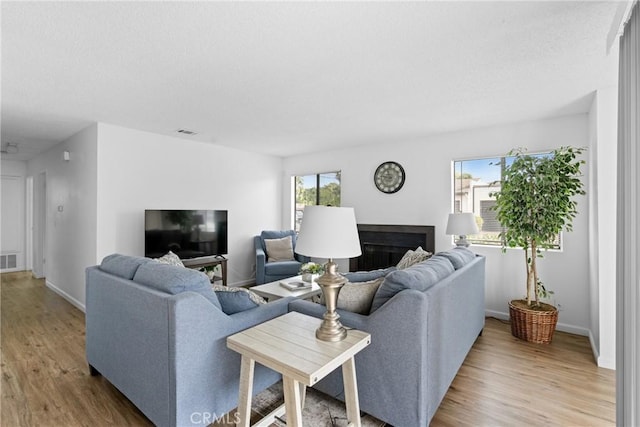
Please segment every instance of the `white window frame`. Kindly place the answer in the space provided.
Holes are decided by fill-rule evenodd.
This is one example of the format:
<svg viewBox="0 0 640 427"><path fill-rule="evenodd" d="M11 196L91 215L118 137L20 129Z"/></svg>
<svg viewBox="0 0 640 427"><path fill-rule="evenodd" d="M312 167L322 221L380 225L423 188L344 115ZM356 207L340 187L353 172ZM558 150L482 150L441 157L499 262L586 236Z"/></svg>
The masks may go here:
<svg viewBox="0 0 640 427"><path fill-rule="evenodd" d="M479 199L483 196L476 196L475 191L476 188L486 188L485 193L499 190L500 186L499 181L483 182L477 186L473 185L469 181L468 196L471 200L464 204L463 199L465 186L462 177L465 172L464 165L460 165L461 177L455 177L458 171L457 164L467 162L479 161L488 160L486 161L496 160L500 162L504 159L508 159L509 156L500 155L496 156L476 157L460 159L454 159L452 162L452 197L451 204L452 212L461 212L457 210L460 206L462 212L470 212L474 213L476 217L481 217L480 207L481 201L488 200L496 200L492 198ZM488 231L483 233L482 229L480 234L467 236L467 240L474 246L491 247L503 248L502 239L489 243L489 239L483 239L482 236L495 231ZM548 249L550 251L561 252L563 247L562 232L559 232L557 239L557 245ZM551 154L552 150L534 152L528 154L535 155ZM459 183L460 190L459 192L455 182ZM452 243L456 237L452 236ZM496 169L500 166L495 165ZM466 208L470 205L471 209ZM482 177L477 178L482 180ZM500 179L502 178L500 173Z"/></svg>

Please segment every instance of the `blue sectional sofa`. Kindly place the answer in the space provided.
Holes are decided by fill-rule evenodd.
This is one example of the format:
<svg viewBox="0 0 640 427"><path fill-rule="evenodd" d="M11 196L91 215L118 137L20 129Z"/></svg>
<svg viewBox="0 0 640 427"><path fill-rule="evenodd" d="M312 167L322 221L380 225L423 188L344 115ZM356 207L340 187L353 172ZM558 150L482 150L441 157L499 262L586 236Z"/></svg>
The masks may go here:
<svg viewBox="0 0 640 427"><path fill-rule="evenodd" d="M225 313L205 274L193 270L159 263L149 259L115 254L105 258L99 266L89 267L86 271L86 355L92 375L101 374L115 386L157 426L207 425L237 406L240 371L240 355L226 348L226 338L232 334L286 313L291 299L287 298L229 315ZM280 380L280 375L262 366L256 365L253 390L255 394Z"/></svg>
<svg viewBox="0 0 640 427"><path fill-rule="evenodd" d="M372 333L371 344L356 356L356 367L360 406L362 410L396 427L415 427L428 425L469 351L484 327L485 258L465 249L456 248L436 255L425 261L405 269L388 272L376 293L369 314L358 314L338 309L343 325ZM315 385L314 388L344 401L342 376L339 369ZM326 307L308 301L297 300L290 302L290 309L316 317L322 317ZM366 280L374 278L365 274Z"/></svg>

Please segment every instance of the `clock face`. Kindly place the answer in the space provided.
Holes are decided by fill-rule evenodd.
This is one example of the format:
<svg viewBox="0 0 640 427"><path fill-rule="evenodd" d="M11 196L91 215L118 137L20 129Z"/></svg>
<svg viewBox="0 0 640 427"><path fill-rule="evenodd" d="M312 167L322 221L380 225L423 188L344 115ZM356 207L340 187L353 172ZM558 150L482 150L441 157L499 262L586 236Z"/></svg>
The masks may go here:
<svg viewBox="0 0 640 427"><path fill-rule="evenodd" d="M405 172L401 165L392 161L388 161L379 165L374 174L374 181L377 188L384 193L395 193L401 189L405 180Z"/></svg>

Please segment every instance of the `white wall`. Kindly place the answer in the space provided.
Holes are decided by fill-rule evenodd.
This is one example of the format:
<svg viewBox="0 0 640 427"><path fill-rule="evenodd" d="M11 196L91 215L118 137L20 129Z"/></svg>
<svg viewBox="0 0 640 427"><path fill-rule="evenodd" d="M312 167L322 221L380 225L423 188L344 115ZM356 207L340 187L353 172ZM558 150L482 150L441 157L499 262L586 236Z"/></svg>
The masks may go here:
<svg viewBox="0 0 640 427"><path fill-rule="evenodd" d="M16 254L16 268L2 270L5 271L20 271L25 269L26 251L26 206L25 191L26 171L27 167L26 162L11 160L1 160L1 180L0 191L2 199L0 217L1 217L0 236L0 250L3 254L7 253Z"/></svg>
<svg viewBox="0 0 640 427"><path fill-rule="evenodd" d="M249 284L254 276L255 255L252 237L264 229L280 228L282 213L282 177L281 172L282 160L276 157L246 152L210 144L154 134L101 123L98 127L98 182L97 245L95 249L95 261L99 262L106 255L116 252L144 256L144 209L228 209L229 284Z"/></svg>
<svg viewBox="0 0 640 427"><path fill-rule="evenodd" d="M589 210L590 214L589 227L589 250L591 333L592 344L599 366L615 370L616 300L616 231L617 201L616 197L617 177L617 86L597 90L589 116L590 142L590 177Z"/></svg>
<svg viewBox="0 0 640 427"><path fill-rule="evenodd" d="M436 226L436 250L444 250L453 246L451 237L444 234L447 215L452 209L451 164L452 160L501 155L516 147L526 147L531 151L549 150L564 145L585 147L589 143L587 114L439 135L411 141L390 141L384 144L290 157L284 160L284 176L342 170L342 205L354 207L358 223L432 225ZM558 329L587 335L590 325L588 258L588 213L586 197L579 197L579 213L574 222L574 232L564 233L563 252L548 252L539 266L542 279L551 290L555 291L555 302L560 308ZM487 257L486 309L488 314L505 317L508 311L507 303L510 299L523 297L525 292L525 262L522 250L509 250L503 255L499 248L478 247L474 246L473 250ZM405 186L397 193L388 195L377 191L373 183L373 174L378 164L390 160L399 162L407 172ZM290 186L286 180L283 186L283 223L290 224L291 210L287 203L290 198ZM588 176L588 169L584 167L584 173Z"/></svg>
<svg viewBox="0 0 640 427"><path fill-rule="evenodd" d="M78 307L83 308L85 299L85 280L84 271L87 266L95 264L96 230L96 211L97 125L92 125L28 162L28 175L36 177L43 171L47 173L46 202L46 245L45 250L47 286L64 296ZM63 154L65 150L71 153L70 161L63 161Z"/></svg>

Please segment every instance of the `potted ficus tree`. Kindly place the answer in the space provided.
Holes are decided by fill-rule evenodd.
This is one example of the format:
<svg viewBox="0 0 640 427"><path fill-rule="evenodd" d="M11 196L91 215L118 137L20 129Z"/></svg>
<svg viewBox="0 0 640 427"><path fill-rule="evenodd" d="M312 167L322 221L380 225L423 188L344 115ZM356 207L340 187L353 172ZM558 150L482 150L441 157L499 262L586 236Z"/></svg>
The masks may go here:
<svg viewBox="0 0 640 427"><path fill-rule="evenodd" d="M547 295L547 290L538 274L537 260L543 257L543 251L557 244L556 240L561 230L571 231L573 220L577 213L577 202L574 196L585 194L580 176L580 168L585 162L578 157L585 149L570 147L561 147L548 154L538 155L529 155L522 149L513 150L507 154L514 159L510 165L504 166L500 190L492 193L496 200L495 208L497 217L503 228L501 235L504 253L508 247L523 247L526 264L526 298L509 302L512 334L518 338L537 343L549 343L557 324L558 312L555 306L539 301Z"/></svg>

